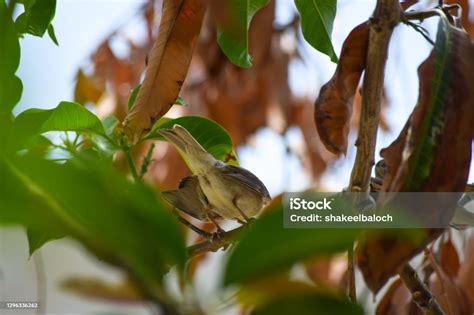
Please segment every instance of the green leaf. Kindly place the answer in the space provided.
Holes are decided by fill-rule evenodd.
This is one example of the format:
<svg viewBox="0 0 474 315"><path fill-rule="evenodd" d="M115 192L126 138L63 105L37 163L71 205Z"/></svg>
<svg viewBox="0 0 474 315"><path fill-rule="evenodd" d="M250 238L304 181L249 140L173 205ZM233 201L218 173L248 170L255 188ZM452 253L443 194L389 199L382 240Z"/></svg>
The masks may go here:
<svg viewBox="0 0 474 315"><path fill-rule="evenodd" d="M162 129L168 129L173 127L173 125L178 124L186 128L201 145L212 155L217 159L232 165L238 165L238 161L233 146L232 139L224 128L215 122L206 118L198 116L187 116L174 119L170 119L164 117L157 121L153 127L152 130L146 138L149 139L153 139L164 140L164 138L157 133L157 130Z"/></svg>
<svg viewBox="0 0 474 315"><path fill-rule="evenodd" d="M182 271L186 260L185 242L177 222L160 199L157 199L153 191L142 184L136 184L127 180L110 167L90 165L86 166L73 160L64 164L59 164L34 158L17 156L13 160L0 156L0 175L9 183L0 189L0 203L2 207L0 214L0 224L22 224L39 233L47 233L48 237L40 235L31 248L36 248L44 239L53 235L66 235L78 240L101 259L132 272L143 281L155 285L160 284L162 277L172 265L178 265L178 270Z"/></svg>
<svg viewBox="0 0 474 315"><path fill-rule="evenodd" d="M54 145L51 140L46 137L42 135L36 135L28 140L21 148L22 149L27 149L29 154L34 154L38 156L45 157L54 147Z"/></svg>
<svg viewBox="0 0 474 315"><path fill-rule="evenodd" d="M132 91L128 101L128 110L130 111L135 103L136 99L137 96L140 90L142 85L140 84L136 86Z"/></svg>
<svg viewBox="0 0 474 315"><path fill-rule="evenodd" d="M20 48L19 41L17 37L13 21L8 10L4 1L0 1L0 30L1 28L0 37L0 78L4 78L15 73L18 67L20 59Z"/></svg>
<svg viewBox="0 0 474 315"><path fill-rule="evenodd" d="M224 279L226 285L234 283L243 283L274 274L290 268L293 264L316 255L327 255L337 253L342 251L352 244L359 233L357 229L283 229L283 211L281 203L275 203L273 209L268 209L268 213L257 220L237 244L231 254L227 264Z"/></svg>
<svg viewBox="0 0 474 315"><path fill-rule="evenodd" d="M13 76L8 76L0 80L0 99L2 103L0 105L0 112L10 112L19 101L21 97L23 89L22 81L16 76L12 75Z"/></svg>
<svg viewBox="0 0 474 315"><path fill-rule="evenodd" d="M60 233L53 233L55 232L50 230L46 231L38 231L33 229L27 228L27 236L29 248L29 252L30 258L36 250L40 248L46 243L50 241L59 239L63 237L64 237L64 235Z"/></svg>
<svg viewBox="0 0 474 315"><path fill-rule="evenodd" d="M302 31L304 37L309 44L317 50L325 54L330 57L331 61L337 63L338 59L331 42L331 37L333 26L333 22L336 16L337 0L294 0L301 17Z"/></svg>
<svg viewBox="0 0 474 315"><path fill-rule="evenodd" d="M58 46L59 46L59 44L57 38L55 34L54 26L51 23L48 27L48 34L51 40Z"/></svg>
<svg viewBox="0 0 474 315"><path fill-rule="evenodd" d="M0 85L0 114L10 113L15 104L19 101L22 91L22 85L20 80L14 75L18 67L20 59L20 47L14 24L9 11L4 1L0 1L0 6Z"/></svg>
<svg viewBox="0 0 474 315"><path fill-rule="evenodd" d="M31 8L36 2L36 0L17 0L17 3L21 3L22 4L27 8Z"/></svg>
<svg viewBox="0 0 474 315"><path fill-rule="evenodd" d="M29 3L24 4L25 12L20 15L15 22L16 27L18 32L22 34L28 33L35 36L42 37L46 31L51 34L48 29L53 18L54 18L56 7L56 0L37 0L33 3L29 2ZM55 43L57 42L51 37ZM53 32L54 35L54 29Z"/></svg>
<svg viewBox="0 0 474 315"><path fill-rule="evenodd" d="M255 309L251 312L251 315L285 315L289 314L308 315L332 315L336 314L359 315L363 315L364 313L361 307L355 304L350 303L347 299L341 298L335 296L320 294L306 294L304 295L299 295L283 297L276 299L270 303Z"/></svg>
<svg viewBox="0 0 474 315"><path fill-rule="evenodd" d="M256 12L269 3L268 0L229 0L221 3L225 6L226 12L226 18L218 24L217 36L217 40L224 54L229 58L231 62L241 67L246 68L252 66L252 59L249 53L249 47L248 33L250 24Z"/></svg>
<svg viewBox="0 0 474 315"><path fill-rule="evenodd" d="M119 121L116 117L112 115L113 116L107 116L102 122L103 127L107 136L111 137L114 135L114 131L116 127L119 123Z"/></svg>
<svg viewBox="0 0 474 315"><path fill-rule="evenodd" d="M175 105L178 105L187 106L187 104L183 98L179 96L178 96L175 102Z"/></svg>
<svg viewBox="0 0 474 315"><path fill-rule="evenodd" d="M11 147L16 148L21 145L30 138L36 135L51 131L66 131L89 132L105 136L105 131L99 118L91 112L79 104L71 102L61 102L56 108L48 110L38 109L29 109L19 114L14 123L12 138L10 142Z"/></svg>

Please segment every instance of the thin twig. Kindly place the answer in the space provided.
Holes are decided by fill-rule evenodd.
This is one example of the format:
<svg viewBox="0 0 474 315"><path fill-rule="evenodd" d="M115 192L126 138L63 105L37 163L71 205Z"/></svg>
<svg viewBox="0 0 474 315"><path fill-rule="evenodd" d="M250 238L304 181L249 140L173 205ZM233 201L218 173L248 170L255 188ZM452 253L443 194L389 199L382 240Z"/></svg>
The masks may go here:
<svg viewBox="0 0 474 315"><path fill-rule="evenodd" d="M403 268L401 272L399 273L400 277L406 286L410 291L412 295L412 299L425 315L444 315L444 313L437 302L435 298L425 285L423 283L414 269L407 263Z"/></svg>
<svg viewBox="0 0 474 315"><path fill-rule="evenodd" d="M130 150L130 148L126 147L124 147L123 150L124 154L125 154L130 171L133 177L135 182L137 182L137 183L141 181L140 176L138 175L136 167L132 156Z"/></svg>
<svg viewBox="0 0 474 315"><path fill-rule="evenodd" d="M352 303L357 303L357 293L356 289L355 272L354 251L354 247L353 245L349 247L348 252L348 283L349 281L348 287L349 285L348 295Z"/></svg>
<svg viewBox="0 0 474 315"><path fill-rule="evenodd" d="M440 16L440 11L437 9L428 9L430 10L416 11L412 11L404 12L403 15L403 19L406 20L417 20L422 21L428 18L439 16Z"/></svg>
<svg viewBox="0 0 474 315"><path fill-rule="evenodd" d="M248 227L246 226L242 226L240 227L224 233L219 237L215 239L211 239L192 245L188 247L188 258L194 257L208 252L215 252L221 248L225 248L234 242L242 231Z"/></svg>
<svg viewBox="0 0 474 315"><path fill-rule="evenodd" d="M147 171L151 161L153 151L155 147L155 145L156 144L152 143L147 153L142 162L140 173L139 175L141 180L142 180Z"/></svg>

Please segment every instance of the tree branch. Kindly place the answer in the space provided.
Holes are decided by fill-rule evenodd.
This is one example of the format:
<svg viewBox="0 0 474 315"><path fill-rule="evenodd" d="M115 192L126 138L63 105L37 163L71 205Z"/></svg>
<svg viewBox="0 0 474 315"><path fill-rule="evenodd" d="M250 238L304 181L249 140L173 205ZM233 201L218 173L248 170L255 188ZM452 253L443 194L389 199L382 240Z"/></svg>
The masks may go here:
<svg viewBox="0 0 474 315"><path fill-rule="evenodd" d="M371 175L371 170L374 163L374 155L377 131L380 117L380 111L384 81L385 66L388 53L388 48L391 36L394 28L401 20L401 8L398 0L378 0L375 10L369 24L370 30L366 66L363 84L361 115L358 137L356 144L357 148L356 159L351 174L349 187L349 191L354 192L366 192L368 198ZM356 293L353 246L348 251L348 272L349 296L352 302L356 302Z"/></svg>
<svg viewBox="0 0 474 315"><path fill-rule="evenodd" d="M422 310L425 315L444 315L444 313L441 309L435 298L428 289L423 283L418 276L415 270L407 263L399 274L401 279L412 294L412 298L418 307Z"/></svg>
<svg viewBox="0 0 474 315"><path fill-rule="evenodd" d="M397 0L378 0L373 16L370 20L370 30L367 60L367 64L364 77L363 86L361 112L358 139L356 143L357 151L355 163L351 175L349 187L349 191L358 192L356 191L369 192L369 187L371 170L374 163L374 155L377 131L380 115L380 107L384 83L385 66L388 53L389 42L394 28L401 20L401 8Z"/></svg>
<svg viewBox="0 0 474 315"><path fill-rule="evenodd" d="M246 226L242 226L240 227L224 233L220 236L213 239L211 239L189 246L187 250L188 252L188 257L191 258L209 252L215 252L221 248L226 248L235 241L240 233L248 227Z"/></svg>

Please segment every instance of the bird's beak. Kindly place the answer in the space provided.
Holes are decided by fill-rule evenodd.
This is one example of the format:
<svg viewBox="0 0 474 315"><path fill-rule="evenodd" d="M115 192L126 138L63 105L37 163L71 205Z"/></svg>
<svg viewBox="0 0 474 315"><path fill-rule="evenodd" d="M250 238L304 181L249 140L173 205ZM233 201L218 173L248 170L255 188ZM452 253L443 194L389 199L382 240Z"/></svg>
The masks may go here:
<svg viewBox="0 0 474 315"><path fill-rule="evenodd" d="M179 149L184 152L186 152L185 148L186 146L185 142L183 140L180 136L181 135L177 134L175 130L171 129L162 129L157 132L161 135L171 143L173 144Z"/></svg>

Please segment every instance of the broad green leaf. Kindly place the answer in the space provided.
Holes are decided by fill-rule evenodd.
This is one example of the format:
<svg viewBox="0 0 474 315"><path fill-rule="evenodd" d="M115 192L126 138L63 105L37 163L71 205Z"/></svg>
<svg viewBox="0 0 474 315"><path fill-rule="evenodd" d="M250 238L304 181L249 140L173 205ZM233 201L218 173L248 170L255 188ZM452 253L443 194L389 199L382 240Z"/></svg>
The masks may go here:
<svg viewBox="0 0 474 315"><path fill-rule="evenodd" d="M237 301L245 307L249 307L253 308L252 314L273 314L271 315L288 314L363 314L361 308L357 305L350 303L345 295L337 292L332 289L293 279L288 274L283 274L272 277L268 277L245 284L241 287L236 295Z"/></svg>
<svg viewBox="0 0 474 315"><path fill-rule="evenodd" d="M140 90L142 85L140 84L136 86L132 91L128 101L128 110L130 111L135 103L137 96Z"/></svg>
<svg viewBox="0 0 474 315"><path fill-rule="evenodd" d="M303 35L307 42L314 48L322 53L328 55L333 62L339 61L332 45L331 38L333 24L336 14L337 0L295 0L296 6L300 14L301 18L302 29Z"/></svg>
<svg viewBox="0 0 474 315"><path fill-rule="evenodd" d="M51 131L65 131L88 132L94 133L100 135L105 135L104 127L98 117L79 104L70 102L61 102L56 108L48 110L38 109L29 109L19 114L14 123L13 129L13 133L11 141L11 147L19 147L30 138L36 135Z"/></svg>
<svg viewBox="0 0 474 315"><path fill-rule="evenodd" d="M22 224L39 233L72 236L103 260L131 271L143 281L153 284L159 284L163 275L167 272L170 266L176 264L181 271L186 261L185 243L177 223L162 201L158 199L152 191L143 185L130 182L110 168L106 167L84 166L71 161L65 164L57 164L47 161L19 156L12 159L0 158L0 173L9 185L2 185L0 192L0 202L2 209L0 216L0 224Z"/></svg>
<svg viewBox="0 0 474 315"><path fill-rule="evenodd" d="M10 113L15 104L19 101L22 90L22 85L20 80L14 75L18 67L20 59L20 47L15 28L11 15L4 1L0 1L0 6L0 113Z"/></svg>
<svg viewBox="0 0 474 315"><path fill-rule="evenodd" d="M36 250L40 248L46 243L50 241L59 239L65 236L61 233L55 233L54 231L48 230L42 231L38 231L33 229L27 228L27 236L29 248L29 252L30 258Z"/></svg>
<svg viewBox="0 0 474 315"><path fill-rule="evenodd" d="M0 112L10 112L19 101L21 97L23 89L22 81L15 75L11 75L4 78L0 80Z"/></svg>
<svg viewBox="0 0 474 315"><path fill-rule="evenodd" d="M225 12L225 19L222 19L218 25L217 40L224 54L229 58L231 62L241 67L246 68L252 66L252 59L249 53L249 44L248 35L250 24L256 12L269 3L268 0L230 0L228 1L222 2Z"/></svg>
<svg viewBox="0 0 474 315"><path fill-rule="evenodd" d="M283 229L283 209L281 203L274 201L274 206L263 216L255 222L236 245L229 258L226 268L224 279L226 285L234 283L245 283L263 277L276 274L289 268L294 264L302 260L318 255L327 255L341 252L353 243L359 232L355 229Z"/></svg>
<svg viewBox="0 0 474 315"><path fill-rule="evenodd" d="M336 314L355 315L363 315L364 313L361 307L355 304L350 303L347 299L340 297L314 293L316 294L311 294L288 296L281 297L264 306L252 310L251 315L286 315L290 314L307 315L332 315Z"/></svg>
<svg viewBox="0 0 474 315"><path fill-rule="evenodd" d="M16 71L18 67L20 59L20 48L19 41L17 37L13 21L4 1L0 1L0 6L0 74L0 78L4 78L8 75L13 75Z"/></svg>
<svg viewBox="0 0 474 315"><path fill-rule="evenodd" d="M49 27L51 22L54 17L56 8L56 0L37 0L33 3L29 2L24 5L25 11L19 16L15 22L16 27L18 32L22 34L28 33L35 36L42 37ZM52 40L56 43L58 42L53 39L53 35ZM51 36L51 31L49 31L49 32Z"/></svg>
<svg viewBox="0 0 474 315"><path fill-rule="evenodd" d="M179 124L188 130L193 136L203 147L205 149L217 159L232 165L238 165L238 161L233 146L232 140L226 130L221 126L212 120L198 116L188 116L175 119L162 118L156 122L147 139L153 139L164 140L164 138L157 133L157 130L172 128L174 124Z"/></svg>
<svg viewBox="0 0 474 315"><path fill-rule="evenodd" d="M27 8L31 8L36 2L36 0L19 0L16 2L22 4Z"/></svg>

